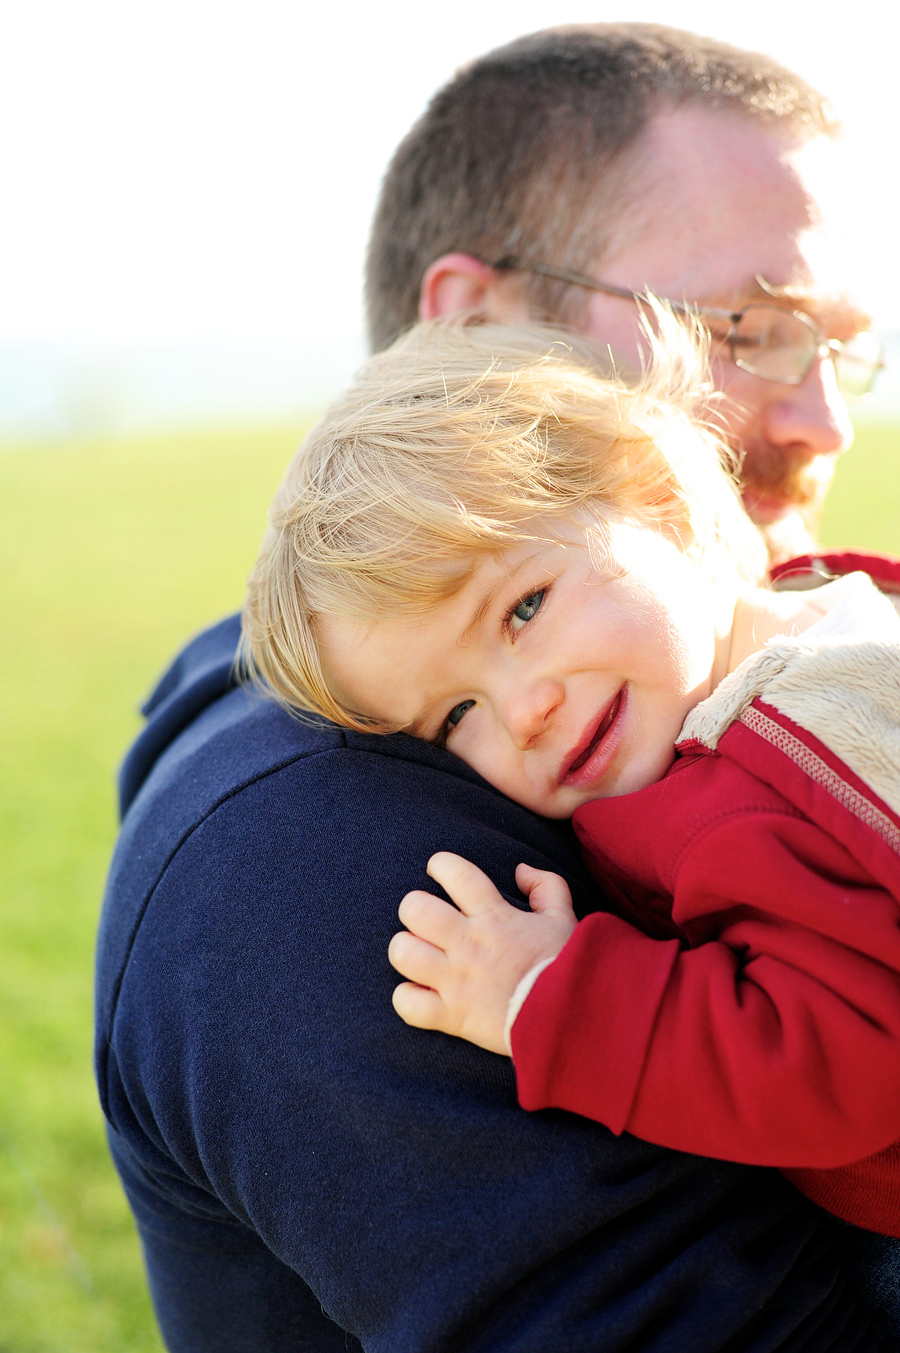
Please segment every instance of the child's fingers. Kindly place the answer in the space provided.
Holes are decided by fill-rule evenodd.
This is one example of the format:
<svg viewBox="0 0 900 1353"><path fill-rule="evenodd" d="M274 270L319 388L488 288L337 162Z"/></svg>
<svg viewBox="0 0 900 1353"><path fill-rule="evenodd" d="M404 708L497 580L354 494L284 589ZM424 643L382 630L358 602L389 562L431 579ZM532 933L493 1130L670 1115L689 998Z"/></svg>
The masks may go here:
<svg viewBox="0 0 900 1353"><path fill-rule="evenodd" d="M447 947L463 922L458 911L449 903L423 891L417 890L404 895L398 911L399 919L406 928L415 935L441 948Z"/></svg>
<svg viewBox="0 0 900 1353"><path fill-rule="evenodd" d="M407 931L401 931L393 936L388 946L388 959L392 966L404 977L422 986L434 987L446 976L447 966L446 956L440 949Z"/></svg>
<svg viewBox="0 0 900 1353"><path fill-rule="evenodd" d="M406 1023L412 1026L425 1029L441 1029L444 1011L443 1002L438 994L434 991L407 981L397 986L394 990L392 1000L395 1011Z"/></svg>
<svg viewBox="0 0 900 1353"><path fill-rule="evenodd" d="M516 882L521 891L527 896L531 909L535 912L573 912L571 894L567 884L558 874L538 869L523 863L516 868Z"/></svg>
<svg viewBox="0 0 900 1353"><path fill-rule="evenodd" d="M443 887L464 915L473 916L489 911L499 903L504 907L508 905L496 887L484 872L469 861L453 853L444 851L435 854L428 860L427 873Z"/></svg>

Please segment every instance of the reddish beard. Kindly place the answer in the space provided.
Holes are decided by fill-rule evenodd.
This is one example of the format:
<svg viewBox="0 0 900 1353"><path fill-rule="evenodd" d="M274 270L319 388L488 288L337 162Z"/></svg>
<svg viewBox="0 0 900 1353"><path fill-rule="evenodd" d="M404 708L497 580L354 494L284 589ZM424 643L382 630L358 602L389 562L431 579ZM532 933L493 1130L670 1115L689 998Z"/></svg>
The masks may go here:
<svg viewBox="0 0 900 1353"><path fill-rule="evenodd" d="M756 509L767 503L785 503L784 513L773 520L757 520L758 527L765 541L771 563L775 564L813 551L823 502L833 474L835 460L833 456L821 455L810 461L796 462L782 452L769 449L762 453L750 453L749 463L741 477L744 506L751 518L756 519Z"/></svg>
<svg viewBox="0 0 900 1353"><path fill-rule="evenodd" d="M819 503L830 481L833 470L833 457L819 456L812 460L798 460L775 448L760 448L745 456L740 475L745 499L750 507L754 499L773 499L783 501L798 509Z"/></svg>

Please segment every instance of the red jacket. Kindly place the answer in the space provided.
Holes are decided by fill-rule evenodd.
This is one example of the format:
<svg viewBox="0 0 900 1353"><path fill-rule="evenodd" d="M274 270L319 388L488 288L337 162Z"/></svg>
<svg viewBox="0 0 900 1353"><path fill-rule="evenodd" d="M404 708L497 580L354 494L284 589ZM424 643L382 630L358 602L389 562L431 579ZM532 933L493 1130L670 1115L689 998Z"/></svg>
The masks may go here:
<svg viewBox="0 0 900 1353"><path fill-rule="evenodd" d="M710 1156L779 1167L813 1200L849 1222L900 1237L900 793L889 807L856 769L856 753L835 713L844 697L852 717L869 702L866 686L877 685L882 718L897 724L900 707L900 648L886 657L887 678L875 677L865 652L857 690L829 678L830 655L791 642L757 655L759 678L736 699L722 684L723 702L735 705L715 730L701 720L664 779L635 794L587 804L577 812L574 824L597 878L619 901L619 915L595 914L582 921L561 955L539 976L511 1030L520 1102L526 1108L562 1107L659 1144ZM821 685L830 704L801 723L791 716ZM849 765L820 736L824 728L850 761ZM866 742L880 737L862 719Z"/></svg>

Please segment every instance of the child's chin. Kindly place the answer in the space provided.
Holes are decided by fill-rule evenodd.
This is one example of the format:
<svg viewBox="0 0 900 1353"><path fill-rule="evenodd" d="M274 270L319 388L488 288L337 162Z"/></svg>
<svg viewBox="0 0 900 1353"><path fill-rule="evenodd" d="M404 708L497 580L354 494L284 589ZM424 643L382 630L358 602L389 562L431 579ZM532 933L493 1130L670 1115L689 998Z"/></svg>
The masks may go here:
<svg viewBox="0 0 900 1353"><path fill-rule="evenodd" d="M534 799L527 800L515 796L511 796L519 804L537 815L552 820L562 821L571 819L581 801L563 802L554 796L548 800Z"/></svg>

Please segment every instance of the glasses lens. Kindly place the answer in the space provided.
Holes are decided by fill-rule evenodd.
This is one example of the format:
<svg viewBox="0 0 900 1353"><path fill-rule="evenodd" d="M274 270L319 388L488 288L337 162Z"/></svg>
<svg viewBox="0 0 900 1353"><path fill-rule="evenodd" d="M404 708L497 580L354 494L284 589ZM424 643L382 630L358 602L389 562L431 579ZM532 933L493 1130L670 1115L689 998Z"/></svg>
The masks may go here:
<svg viewBox="0 0 900 1353"><path fill-rule="evenodd" d="M864 395L870 391L876 375L883 365L881 344L876 335L870 332L864 332L841 344L834 354L834 363L838 385L843 392L852 395Z"/></svg>
<svg viewBox="0 0 900 1353"><path fill-rule="evenodd" d="M749 305L733 328L730 343L733 360L741 368L764 379L785 384L799 384L807 375L817 354L819 342L815 329L804 317L777 307Z"/></svg>

